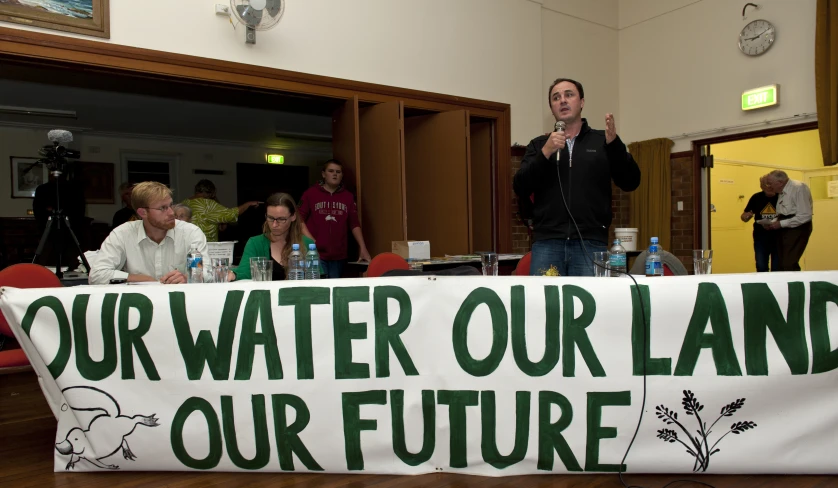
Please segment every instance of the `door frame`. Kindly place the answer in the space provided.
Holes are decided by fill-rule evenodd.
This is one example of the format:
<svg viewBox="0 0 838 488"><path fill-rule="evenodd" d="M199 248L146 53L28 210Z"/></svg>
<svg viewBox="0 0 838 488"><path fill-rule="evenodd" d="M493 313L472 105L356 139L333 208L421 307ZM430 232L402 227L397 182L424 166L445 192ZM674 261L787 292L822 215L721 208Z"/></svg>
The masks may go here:
<svg viewBox="0 0 838 488"><path fill-rule="evenodd" d="M693 176L693 208L700 211L693 220L693 244L696 249L702 248L706 238L706 245L712 249L712 238L709 221L711 200L710 187L710 168L702 168L702 156L701 151L703 147L708 146L708 154L712 155L712 145L717 144L751 139L818 129L818 121L808 122L739 133L694 140L692 142ZM703 232L702 225L705 214L707 218L706 237ZM707 185L706 192L702 192L702 178L706 178Z"/></svg>
<svg viewBox="0 0 838 488"><path fill-rule="evenodd" d="M97 71L105 73L241 89L246 88L277 93L295 94L345 100L356 98L361 104L403 101L405 107L440 112L462 109L468 110L471 115L483 117L492 121L494 126L493 153L496 158L494 180L498 183L492 190L495 203L495 236L499 252L512 252L511 187L511 108L509 104L336 78L139 48L24 30L0 27L0 61L25 62L47 67ZM498 71L505 69L504 64L498 64Z"/></svg>

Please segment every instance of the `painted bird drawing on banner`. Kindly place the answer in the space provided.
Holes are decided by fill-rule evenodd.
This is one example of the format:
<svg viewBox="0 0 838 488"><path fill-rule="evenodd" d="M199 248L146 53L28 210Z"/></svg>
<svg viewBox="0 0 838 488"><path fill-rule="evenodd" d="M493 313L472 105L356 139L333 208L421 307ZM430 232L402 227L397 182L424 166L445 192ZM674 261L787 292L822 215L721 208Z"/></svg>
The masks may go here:
<svg viewBox="0 0 838 488"><path fill-rule="evenodd" d="M133 461L138 457L131 451L127 439L139 425L154 427L159 425L156 415L135 415L130 417L121 414L120 404L109 394L97 388L85 386L73 386L62 390L68 406L76 412L79 419L85 419L86 428L77 427L70 430L62 441L55 444L57 451L63 455L70 455L70 460L66 466L66 470L72 469L82 459L101 469L119 470L119 466L112 464L103 464L102 460L113 455L121 449L124 459ZM87 419L80 412L89 412ZM95 457L90 453L95 453Z"/></svg>

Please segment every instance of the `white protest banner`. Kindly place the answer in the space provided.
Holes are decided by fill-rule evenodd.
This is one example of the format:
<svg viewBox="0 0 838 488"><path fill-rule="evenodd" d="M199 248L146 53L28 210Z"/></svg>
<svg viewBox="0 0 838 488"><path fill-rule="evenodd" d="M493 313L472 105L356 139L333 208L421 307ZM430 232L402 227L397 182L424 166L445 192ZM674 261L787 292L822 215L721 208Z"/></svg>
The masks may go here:
<svg viewBox="0 0 838 488"><path fill-rule="evenodd" d="M439 471L495 476L572 472L838 473L838 272L812 272L639 279L639 289L627 278L422 277L141 287L122 285L33 290L1 289L0 306L41 377L44 390L59 420L54 453L56 471L155 470L298 471L416 474ZM623 466L622 459L636 428L644 399L644 369L648 388L640 431Z"/></svg>

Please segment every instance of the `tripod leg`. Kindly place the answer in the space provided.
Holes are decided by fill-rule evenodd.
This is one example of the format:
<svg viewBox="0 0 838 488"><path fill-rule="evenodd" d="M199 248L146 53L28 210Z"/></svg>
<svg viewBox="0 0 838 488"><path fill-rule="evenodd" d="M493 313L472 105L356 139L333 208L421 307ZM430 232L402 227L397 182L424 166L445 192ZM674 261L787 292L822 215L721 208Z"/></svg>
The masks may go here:
<svg viewBox="0 0 838 488"><path fill-rule="evenodd" d="M83 251L81 249L80 244L77 238L70 225L69 219L65 214L64 218L67 228L72 239L76 249L81 259L83 265L89 276L90 270L90 266L85 256Z"/></svg>
<svg viewBox="0 0 838 488"><path fill-rule="evenodd" d="M32 261L33 265L43 253L45 245L48 240L52 226L54 223L53 217L51 215L47 221L45 228L40 241L37 248L34 256Z"/></svg>

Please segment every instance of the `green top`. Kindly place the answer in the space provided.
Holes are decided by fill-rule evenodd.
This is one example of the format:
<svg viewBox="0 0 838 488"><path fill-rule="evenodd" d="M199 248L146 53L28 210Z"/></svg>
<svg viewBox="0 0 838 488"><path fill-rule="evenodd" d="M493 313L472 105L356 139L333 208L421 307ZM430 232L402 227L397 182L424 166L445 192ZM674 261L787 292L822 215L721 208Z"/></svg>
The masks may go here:
<svg viewBox="0 0 838 488"><path fill-rule="evenodd" d="M251 279L250 258L255 257L271 257L270 246L271 242L265 234L260 234L249 239L246 244L239 266L233 270L237 280ZM303 256L308 252L308 245L315 242L306 236L302 236L304 249L300 250ZM321 262L320 275L324 274Z"/></svg>
<svg viewBox="0 0 838 488"><path fill-rule="evenodd" d="M191 198L181 202L190 208L192 212L192 223L200 228L204 233L208 242L218 242L218 223L232 223L237 221L239 214L238 207L226 208L214 200L203 198Z"/></svg>

